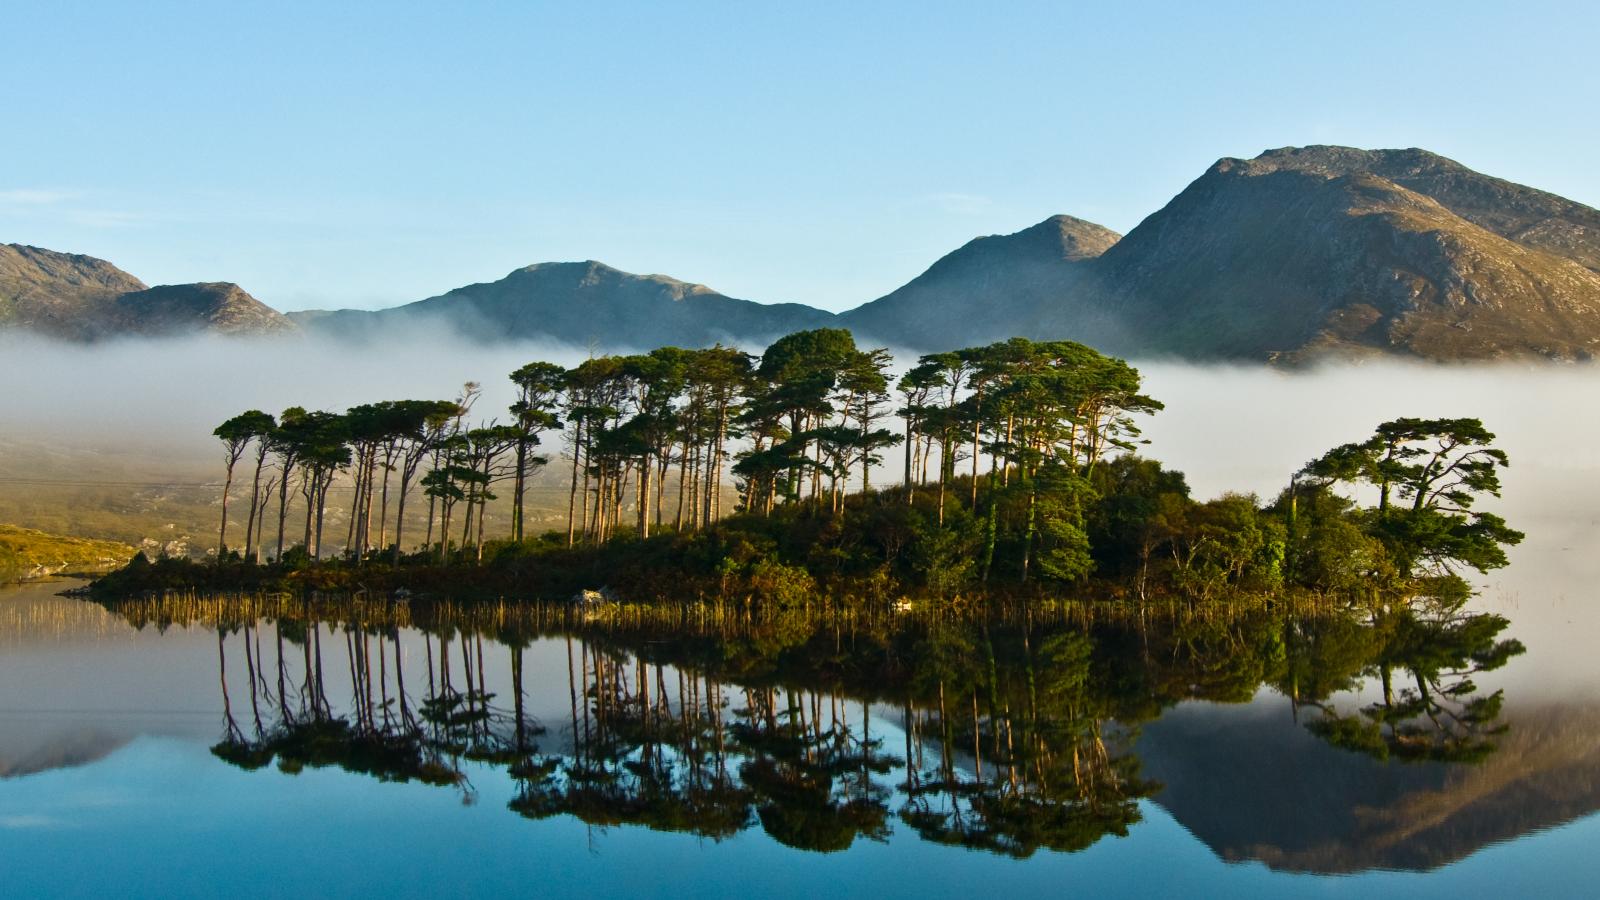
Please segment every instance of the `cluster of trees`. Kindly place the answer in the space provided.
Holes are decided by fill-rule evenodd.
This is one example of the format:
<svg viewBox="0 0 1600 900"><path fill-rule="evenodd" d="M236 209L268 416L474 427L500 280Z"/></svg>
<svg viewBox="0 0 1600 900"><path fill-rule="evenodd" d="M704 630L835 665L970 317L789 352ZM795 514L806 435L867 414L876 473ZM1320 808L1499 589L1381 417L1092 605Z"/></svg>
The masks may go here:
<svg viewBox="0 0 1600 900"><path fill-rule="evenodd" d="M338 476L348 473L355 498L348 521L346 547L358 554L389 545L391 492L394 510L393 544L396 560L402 545L406 501L417 481L433 479L428 487L430 500L445 499L446 522L451 503L462 498L484 502L482 494L469 495L460 484L476 490L479 474L491 473L506 429L496 426L470 430L462 425L476 388L471 387L455 402L409 400L360 405L340 414L290 407L277 417L255 409L230 418L214 430L224 447L225 477L218 557L227 555L228 504L239 463L249 457L252 467L243 557L258 562L267 540L266 517L274 493L277 497L275 558L284 560L292 486L305 503L301 546L312 559L321 558L328 494ZM418 477L425 464L431 467L426 475ZM430 502L430 532L434 504Z"/></svg>
<svg viewBox="0 0 1600 900"><path fill-rule="evenodd" d="M421 543L430 562L512 560L578 546L616 549L618 537L663 540L670 551L651 558L652 577L717 578L723 589L767 582L807 591L820 579L875 579L899 589L948 594L999 583L1102 581L1143 598L1153 591L1206 599L1232 592L1272 593L1291 586L1363 600L1422 593L1456 603L1469 593L1459 570L1496 568L1521 536L1497 516L1474 508L1480 497L1498 494L1506 456L1476 419L1399 419L1306 465L1276 499L1231 494L1203 502L1192 499L1183 476L1139 455L1138 417L1159 411L1134 367L1075 342L1019 339L921 357L896 378L887 350L861 348L843 329L817 329L784 336L757 357L726 346L595 357L570 368L534 361L509 375L516 394L505 422L467 423L481 389L471 382L451 401L396 401L359 406L340 414L291 408L277 417L250 410L215 430L224 444L227 481L219 543L227 553L228 494L241 461L253 463L243 557L259 561L269 500L276 494L276 558L283 560L291 493L305 501L301 543L308 558L321 559L328 492L340 477L355 497L343 526L345 555L402 562L408 500L419 485L428 503ZM550 459L536 451L551 432L562 435L568 460L565 534L528 542L526 496L531 478ZM487 506L510 482L510 530L486 541ZM902 448L895 483L875 490L874 477L895 445Z"/></svg>
<svg viewBox="0 0 1600 900"><path fill-rule="evenodd" d="M741 510L768 516L781 504L801 502L840 513L853 473L866 494L886 448L905 443L904 483L921 487L936 482L940 521L958 461L971 459L974 503L981 459L987 454L991 483L1027 485L1032 510L1041 494L1069 482L1134 433L1130 414L1160 407L1138 393L1138 372L1077 343L1021 341L924 357L899 382L904 435L884 426L892 415L889 351L859 348L846 329L817 329L781 337L758 358L732 348L660 348L645 354L591 358L570 369L535 361L510 374L517 393L507 423L467 427L465 420L481 390L470 383L454 401L395 401L358 406L342 414L291 408L278 417L253 409L225 421L214 433L224 443L226 476L219 556L227 552L228 498L239 463L254 451L244 557L259 560L267 498L277 495L277 557L282 558L292 487L304 502L302 544L310 558L321 558L328 491L342 473L356 496L346 526L345 551L356 559L388 546L399 560L406 498L419 483L430 500L426 544L448 560L453 526L460 525L462 546L482 555L485 506L503 480L513 481L510 540L525 539L525 485L547 458L533 453L543 432L562 430L571 462L566 543L600 543L626 530L642 538L666 526L669 504L673 531L695 531L723 517L729 461ZM1030 519L1030 535L1050 533L1052 506ZM388 539L392 489L394 540Z"/></svg>

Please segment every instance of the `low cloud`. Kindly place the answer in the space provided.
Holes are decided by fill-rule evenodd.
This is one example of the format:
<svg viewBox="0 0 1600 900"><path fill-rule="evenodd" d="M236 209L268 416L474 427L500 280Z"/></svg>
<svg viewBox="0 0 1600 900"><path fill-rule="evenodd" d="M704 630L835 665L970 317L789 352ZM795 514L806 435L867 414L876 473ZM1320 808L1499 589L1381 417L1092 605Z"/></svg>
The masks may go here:
<svg viewBox="0 0 1600 900"><path fill-rule="evenodd" d="M29 224L48 223L65 224L83 228L102 229L127 227L147 220L148 216L124 210L108 209L88 201L89 197L84 191L43 188L13 188L0 191L0 216L25 220Z"/></svg>
<svg viewBox="0 0 1600 900"><path fill-rule="evenodd" d="M928 196L925 200L943 212L958 215L978 215L990 212L995 208L994 200L986 196L959 192L940 192Z"/></svg>
<svg viewBox="0 0 1600 900"><path fill-rule="evenodd" d="M0 208L9 207L29 207L50 206L66 202L78 196L78 192L46 189L34 189L25 188L0 190Z"/></svg>

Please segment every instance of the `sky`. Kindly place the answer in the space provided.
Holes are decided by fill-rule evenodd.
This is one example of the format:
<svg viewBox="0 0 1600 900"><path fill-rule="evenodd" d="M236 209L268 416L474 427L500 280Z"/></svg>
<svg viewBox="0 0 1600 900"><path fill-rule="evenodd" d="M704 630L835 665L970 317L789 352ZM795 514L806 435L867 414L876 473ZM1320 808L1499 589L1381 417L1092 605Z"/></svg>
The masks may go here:
<svg viewBox="0 0 1600 900"><path fill-rule="evenodd" d="M1014 231L1063 212L1127 232L1220 158L1309 143L1428 148L1486 172L1599 206L1600 67L1592 64L1600 3L1228 3L708 3L12 2L5 9L5 114L0 119L0 240L105 257L150 284L232 280L275 308L382 307L424 298L540 261L596 259L631 272L667 274L743 298L845 309L891 291L973 236Z"/></svg>

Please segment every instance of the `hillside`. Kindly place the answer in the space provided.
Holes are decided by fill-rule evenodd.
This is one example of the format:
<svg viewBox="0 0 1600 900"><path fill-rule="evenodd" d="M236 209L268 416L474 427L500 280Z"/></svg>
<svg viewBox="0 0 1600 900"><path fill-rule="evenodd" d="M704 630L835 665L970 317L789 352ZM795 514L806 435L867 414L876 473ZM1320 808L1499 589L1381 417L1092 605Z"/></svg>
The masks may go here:
<svg viewBox="0 0 1600 900"><path fill-rule="evenodd" d="M469 285L434 297L386 310L295 314L293 318L320 333L359 338L418 328L449 330L471 340L553 339L582 346L594 343L607 348L639 348L673 344L695 346L740 340L760 341L833 322L833 314L798 304L763 304L727 297L707 287L657 275L633 275L594 261L534 264L518 270L495 282Z"/></svg>
<svg viewBox="0 0 1600 900"><path fill-rule="evenodd" d="M1455 361L1526 357L1587 361L1600 341L1600 276L1579 260L1592 257L1598 232L1584 225L1596 211L1484 176L1422 151L1355 152L1342 147L1271 151L1252 161L1223 159L1094 262L1096 305L1116 317L1111 327L1088 336L1121 352L1199 358L1254 359L1378 353ZM1081 324L1068 309L1048 312L1038 329L1070 333Z"/></svg>
<svg viewBox="0 0 1600 900"><path fill-rule="evenodd" d="M1119 235L1101 226L1069 216L1057 215L1020 232L976 238L935 262L927 271L892 293L842 314L840 323L867 338L920 349L943 349L957 345L1002 340L1023 332L1017 330L1033 318L1038 309L1072 302L1087 272L1086 262L1099 256L1118 241Z"/></svg>
<svg viewBox="0 0 1600 900"><path fill-rule="evenodd" d="M134 548L120 543L57 535L0 523L0 582L65 572L96 571L124 563L134 555Z"/></svg>
<svg viewBox="0 0 1600 900"><path fill-rule="evenodd" d="M1482 174L1428 151L1315 146L1267 151L1251 160L1223 158L1126 236L1063 214L1016 233L976 238L943 257L906 285L840 315L798 304L762 304L665 276L630 274L595 261L534 263L493 282L470 285L388 310L301 311L284 317L233 285L214 283L151 288L105 261L18 245L0 245L0 325L73 339L190 333L281 334L299 329L344 340L378 340L413 334L452 334L472 342L546 340L609 351L722 342L756 347L791 331L842 324L874 343L925 353L1020 335L1037 339L1075 339L1121 355L1210 360L1295 362L1380 355L1447 361L1511 359L1590 361L1600 347L1600 211L1552 194Z"/></svg>
<svg viewBox="0 0 1600 900"><path fill-rule="evenodd" d="M114 300L114 317L129 332L167 335L201 331L233 335L283 334L299 330L288 318L257 300L234 283L199 283L195 284L161 286L120 295Z"/></svg>
<svg viewBox="0 0 1600 900"><path fill-rule="evenodd" d="M169 336L202 332L238 335L284 334L298 330L288 319L231 283L202 283L151 287L103 259L17 244L0 244L0 330L16 329L68 340L93 340L130 336Z"/></svg>
<svg viewBox="0 0 1600 900"><path fill-rule="evenodd" d="M110 305L122 294L147 289L143 282L106 261L83 255L62 253L26 245L0 243L0 328L22 328L60 338L81 339L92 336Z"/></svg>

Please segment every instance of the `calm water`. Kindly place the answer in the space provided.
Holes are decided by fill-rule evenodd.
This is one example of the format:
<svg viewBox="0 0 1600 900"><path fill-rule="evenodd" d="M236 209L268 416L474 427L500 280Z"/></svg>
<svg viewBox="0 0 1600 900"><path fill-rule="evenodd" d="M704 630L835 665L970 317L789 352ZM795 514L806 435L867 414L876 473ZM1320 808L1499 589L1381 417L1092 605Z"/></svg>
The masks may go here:
<svg viewBox="0 0 1600 900"><path fill-rule="evenodd" d="M60 584L7 588L0 595L0 851L9 895L342 895L451 896L495 890L603 895L971 895L972 890L1110 890L1167 896L1356 893L1585 895L1600 873L1592 847L1600 832L1600 709L1578 679L1540 688L1537 646L1473 680L1470 698L1503 690L1504 707L1476 733L1430 733L1408 754L1406 742L1350 751L1311 726L1327 710L1353 721L1381 697L1370 630L1257 616L1238 621L1032 621L975 626L915 619L723 618L569 621L552 613L371 608L346 615L301 604L261 606L223 601L105 606L54 595ZM1447 664L1429 684L1437 692L1461 681ZM1417 677L1402 661L1390 673L1397 690ZM1559 609L1520 604L1525 621Z"/></svg>
<svg viewBox="0 0 1600 900"><path fill-rule="evenodd" d="M1155 456L1186 472L1200 497L1235 488L1271 493L1302 462L1394 415L1482 415L1514 459L1498 511L1529 534L1508 568L1482 581L1473 608L1510 621L1487 641L1519 640L1526 651L1474 676L1463 701L1500 695L1500 707L1470 730L1371 740L1362 711L1383 703L1381 653L1394 636L1262 617L1236 622L1009 623L982 631L925 621L690 623L647 642L626 626L450 616L417 608L403 621L369 610L357 627L326 611L213 606L113 609L55 595L63 584L0 588L0 888L6 896L457 896L495 891L613 896L981 895L1108 892L1160 896L1593 896L1600 879L1600 603L1600 428L1574 415L1598 385L1591 374L1372 369L1293 379L1240 371L1154 368L1151 389L1169 405L1148 430ZM1457 644L1424 683L1459 688L1460 634L1444 630L1412 645ZM1416 677L1401 657L1389 669L1399 699ZM1349 728L1344 740L1317 725L1330 712Z"/></svg>

